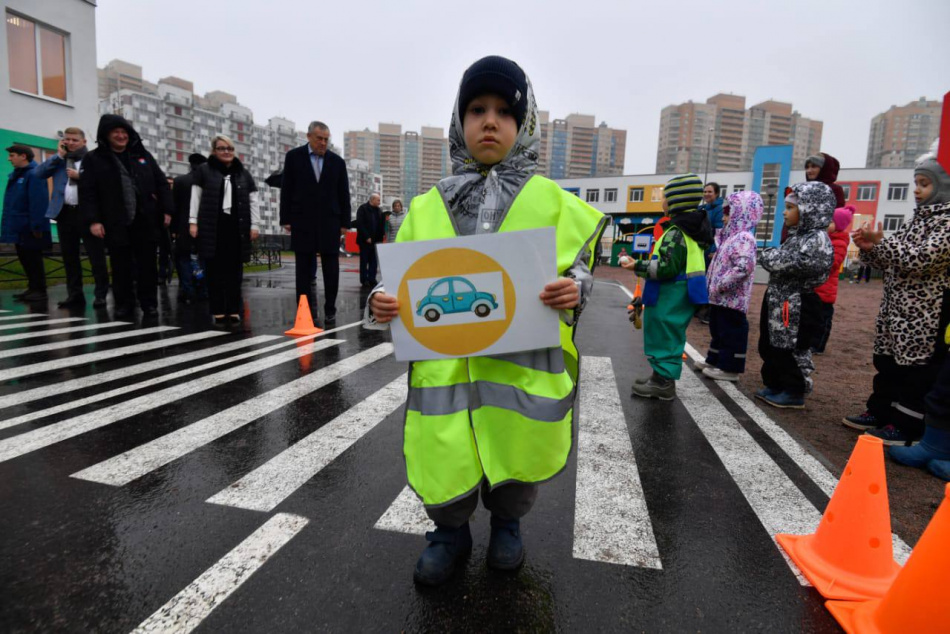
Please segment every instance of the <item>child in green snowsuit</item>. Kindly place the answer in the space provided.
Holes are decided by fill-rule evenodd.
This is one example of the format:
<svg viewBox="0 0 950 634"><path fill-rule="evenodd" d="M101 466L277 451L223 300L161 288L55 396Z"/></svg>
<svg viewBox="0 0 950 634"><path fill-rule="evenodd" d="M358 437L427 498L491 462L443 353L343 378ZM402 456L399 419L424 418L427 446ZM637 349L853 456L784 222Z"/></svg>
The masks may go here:
<svg viewBox="0 0 950 634"><path fill-rule="evenodd" d="M703 182L697 175L691 173L674 177L665 185L663 208L670 217L663 234L654 246L650 260L637 261L626 267L634 270L635 274L646 279L642 300L644 307L644 351L654 371L650 377L636 380L632 388L633 396L671 400L675 397L675 381L680 378L687 327L697 307L708 303L706 286L704 250L713 242L713 234L706 214L696 208L702 202Z"/></svg>

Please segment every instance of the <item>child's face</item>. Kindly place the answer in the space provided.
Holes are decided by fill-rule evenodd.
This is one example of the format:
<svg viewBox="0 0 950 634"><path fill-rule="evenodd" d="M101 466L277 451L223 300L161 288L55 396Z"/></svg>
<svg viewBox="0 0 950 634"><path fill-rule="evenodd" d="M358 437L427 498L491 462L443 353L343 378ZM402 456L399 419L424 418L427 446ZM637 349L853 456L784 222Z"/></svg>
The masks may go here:
<svg viewBox="0 0 950 634"><path fill-rule="evenodd" d="M516 141L518 132L516 120L510 108L505 100L495 95L486 94L475 98L468 105L463 115L463 131L467 149L479 163L490 166L499 163L506 157Z"/></svg>
<svg viewBox="0 0 950 634"><path fill-rule="evenodd" d="M812 181L816 180L821 168L811 163L807 163L805 168L806 178L807 181Z"/></svg>
<svg viewBox="0 0 950 634"><path fill-rule="evenodd" d="M798 225L800 218L800 212L798 206L786 201L784 214L783 214L785 225L789 227L794 227Z"/></svg>
<svg viewBox="0 0 950 634"><path fill-rule="evenodd" d="M829 225L827 229L827 233L831 234L836 232L836 226L834 221L832 221Z"/></svg>
<svg viewBox="0 0 950 634"><path fill-rule="evenodd" d="M914 193L915 201L919 204L928 199L933 193L933 183L927 176L921 175L915 175L915 186Z"/></svg>

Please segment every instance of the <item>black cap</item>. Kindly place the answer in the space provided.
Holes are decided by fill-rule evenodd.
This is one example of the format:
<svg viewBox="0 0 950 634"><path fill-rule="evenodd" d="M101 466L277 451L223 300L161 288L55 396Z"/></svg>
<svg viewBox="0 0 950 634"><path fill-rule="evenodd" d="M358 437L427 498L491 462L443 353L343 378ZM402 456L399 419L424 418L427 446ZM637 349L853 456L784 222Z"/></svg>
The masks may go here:
<svg viewBox="0 0 950 634"><path fill-rule="evenodd" d="M501 56L488 56L477 61L466 70L462 79L459 97L459 111L462 118L469 103L475 98L484 94L494 94L504 99L512 109L519 129L524 121L527 109L527 79L525 73L515 62Z"/></svg>
<svg viewBox="0 0 950 634"><path fill-rule="evenodd" d="M188 160L189 163L192 167L196 167L202 164L207 162L208 159L201 153L193 153L189 155Z"/></svg>
<svg viewBox="0 0 950 634"><path fill-rule="evenodd" d="M6 148L6 152L10 153L14 153L18 154L25 155L30 162L34 159L34 154L33 150L29 147L25 145L19 144L15 144Z"/></svg>

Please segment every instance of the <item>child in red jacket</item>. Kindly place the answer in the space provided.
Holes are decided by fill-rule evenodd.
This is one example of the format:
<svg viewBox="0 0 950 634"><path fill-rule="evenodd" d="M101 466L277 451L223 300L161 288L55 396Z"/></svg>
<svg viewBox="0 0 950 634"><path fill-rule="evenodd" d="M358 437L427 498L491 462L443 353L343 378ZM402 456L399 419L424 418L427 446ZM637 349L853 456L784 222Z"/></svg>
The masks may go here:
<svg viewBox="0 0 950 634"><path fill-rule="evenodd" d="M850 243L849 229L856 209L849 205L835 210L832 222L828 229L834 251L834 260L827 281L814 290L821 301L823 330L812 348L812 352L816 354L823 354L830 335L838 289L839 273Z"/></svg>

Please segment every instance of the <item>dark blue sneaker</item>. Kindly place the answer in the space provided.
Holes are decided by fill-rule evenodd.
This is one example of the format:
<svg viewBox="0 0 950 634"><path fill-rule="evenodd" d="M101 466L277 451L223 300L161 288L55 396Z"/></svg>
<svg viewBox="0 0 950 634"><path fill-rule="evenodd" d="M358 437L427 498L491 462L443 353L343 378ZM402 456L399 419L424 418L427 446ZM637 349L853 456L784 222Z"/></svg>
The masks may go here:
<svg viewBox="0 0 950 634"><path fill-rule="evenodd" d="M762 400L765 400L770 397L777 395L779 392L775 391L768 387L764 387L756 392L754 396Z"/></svg>
<svg viewBox="0 0 950 634"><path fill-rule="evenodd" d="M877 428L881 426L875 416L866 411L861 414L856 416L850 416L842 418L842 424L848 427L862 431L866 431Z"/></svg>
<svg viewBox="0 0 950 634"><path fill-rule="evenodd" d="M432 586L440 585L452 577L458 566L469 554L472 548L472 539L469 525L467 521L463 526L454 529L438 525L435 531L426 532L426 539L429 543L418 560L413 576L415 581L423 585Z"/></svg>
<svg viewBox="0 0 950 634"><path fill-rule="evenodd" d="M773 394L762 398L765 402L775 407L793 409L803 409L805 400L803 395L786 392L783 391L777 394Z"/></svg>
<svg viewBox="0 0 950 634"><path fill-rule="evenodd" d="M932 460L927 463L927 470L932 474L945 481L950 482L950 460Z"/></svg>
<svg viewBox="0 0 950 634"><path fill-rule="evenodd" d="M488 551L487 563L489 567L498 570L515 570L523 564L525 556L524 549L520 533L520 520L505 520L492 515L491 520L491 533Z"/></svg>
<svg viewBox="0 0 950 634"><path fill-rule="evenodd" d="M910 447L919 443L919 438L913 438L903 431L892 425L887 425L876 429L869 430L865 432L868 435L881 439L886 446L903 446Z"/></svg>

